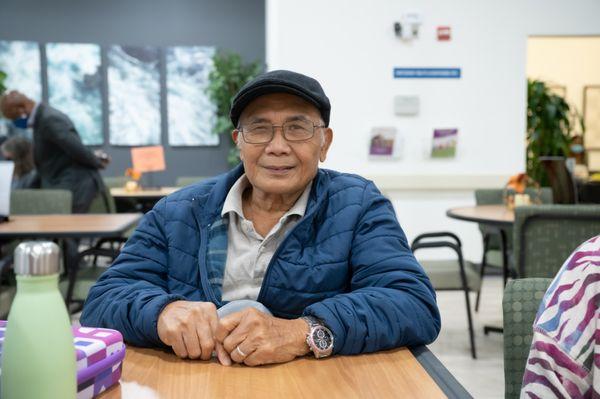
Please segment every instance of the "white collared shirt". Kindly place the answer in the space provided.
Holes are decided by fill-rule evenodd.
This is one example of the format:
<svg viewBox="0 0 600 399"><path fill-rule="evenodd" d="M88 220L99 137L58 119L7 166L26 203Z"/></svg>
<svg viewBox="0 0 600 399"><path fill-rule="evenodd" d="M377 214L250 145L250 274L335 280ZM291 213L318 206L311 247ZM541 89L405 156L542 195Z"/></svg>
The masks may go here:
<svg viewBox="0 0 600 399"><path fill-rule="evenodd" d="M27 127L29 128L33 127L33 126L38 109L40 103L38 102L36 102L27 120Z"/></svg>
<svg viewBox="0 0 600 399"><path fill-rule="evenodd" d="M225 200L221 215L229 217L227 257L222 290L222 300L227 301L242 299L248 299L257 300L267 268L276 250L288 231L292 229L305 214L312 182L308 184L304 191L293 206L282 216L278 222L264 238L257 233L252 222L244 217L242 202L243 193L250 183L244 173L231 188Z"/></svg>

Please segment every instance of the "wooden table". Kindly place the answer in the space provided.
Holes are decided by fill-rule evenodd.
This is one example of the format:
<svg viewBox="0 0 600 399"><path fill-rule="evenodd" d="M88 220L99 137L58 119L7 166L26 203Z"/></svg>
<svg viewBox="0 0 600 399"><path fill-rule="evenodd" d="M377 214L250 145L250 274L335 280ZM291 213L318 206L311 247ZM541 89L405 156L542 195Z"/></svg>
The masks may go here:
<svg viewBox="0 0 600 399"><path fill-rule="evenodd" d="M73 214L51 215L18 215L10 216L10 220L5 223L0 223L0 239L41 238L89 238L112 237L121 235L140 220L142 213L128 213L126 214Z"/></svg>
<svg viewBox="0 0 600 399"><path fill-rule="evenodd" d="M378 353L354 356L337 356L319 360L309 357L300 358L288 363L253 368L239 365L224 368L214 360L210 362L183 360L166 351L139 348L128 346L120 383L98 397L103 399L120 398L246 398L342 398L346 399L371 397L376 398L462 398L470 396L426 348L421 347L421 351L413 352L405 348ZM434 379L439 378L441 369L445 370L445 379L438 384ZM430 356L429 363L418 360L422 353ZM431 365L431 356L438 364ZM425 367L432 368L430 373Z"/></svg>
<svg viewBox="0 0 600 399"><path fill-rule="evenodd" d="M479 223L483 225L483 229L489 232L499 234L501 241L503 280L505 286L509 275L508 249L506 229L513 226L515 218L514 211L509 209L504 205L477 205L479 206L461 207L449 209L446 213L448 217L459 220ZM503 332L502 327L492 326L484 326L484 333L493 332ZM484 249L484 257L485 255L485 247Z"/></svg>

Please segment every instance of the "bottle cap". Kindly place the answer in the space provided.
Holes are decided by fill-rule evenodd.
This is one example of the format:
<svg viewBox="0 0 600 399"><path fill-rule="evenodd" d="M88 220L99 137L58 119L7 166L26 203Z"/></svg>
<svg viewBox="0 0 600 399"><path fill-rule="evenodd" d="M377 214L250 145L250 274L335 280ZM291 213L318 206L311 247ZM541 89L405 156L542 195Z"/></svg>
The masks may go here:
<svg viewBox="0 0 600 399"><path fill-rule="evenodd" d="M55 243L47 241L28 241L18 245L14 253L14 270L15 274L20 275L41 276L55 274L59 272L59 261L60 249Z"/></svg>

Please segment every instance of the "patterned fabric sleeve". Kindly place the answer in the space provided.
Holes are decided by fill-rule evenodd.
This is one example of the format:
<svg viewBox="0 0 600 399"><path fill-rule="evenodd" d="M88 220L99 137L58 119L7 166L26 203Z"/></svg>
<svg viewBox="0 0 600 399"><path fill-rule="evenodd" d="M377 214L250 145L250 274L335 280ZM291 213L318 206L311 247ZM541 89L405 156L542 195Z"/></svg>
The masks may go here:
<svg viewBox="0 0 600 399"><path fill-rule="evenodd" d="M526 366L521 394L521 398L600 398L600 347L598 341L600 334L598 327L600 296L600 236L596 236L583 244L567 259L543 298L533 327L534 331L532 344Z"/></svg>

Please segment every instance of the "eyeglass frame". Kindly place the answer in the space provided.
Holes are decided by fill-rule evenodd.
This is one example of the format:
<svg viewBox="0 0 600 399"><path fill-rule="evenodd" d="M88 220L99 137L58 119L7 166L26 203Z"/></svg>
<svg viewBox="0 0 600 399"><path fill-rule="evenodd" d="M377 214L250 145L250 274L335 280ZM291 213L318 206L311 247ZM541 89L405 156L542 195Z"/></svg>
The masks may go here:
<svg viewBox="0 0 600 399"><path fill-rule="evenodd" d="M243 139L247 144L260 145L268 144L274 139L275 135L275 131L278 127L282 129L282 135L285 140L291 143L300 143L305 142L313 138L315 134L316 128L326 128L326 125L319 125L315 124L312 120L302 118L298 118L297 120L293 120L287 121L280 125L271 124L271 137L268 141L256 143L247 141L244 134L243 126L239 125L236 129L241 133ZM298 120L306 122L310 122L313 127L312 135L306 139L298 140L291 140L286 137L284 127L287 123L297 122ZM269 124L265 122L264 125Z"/></svg>

